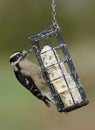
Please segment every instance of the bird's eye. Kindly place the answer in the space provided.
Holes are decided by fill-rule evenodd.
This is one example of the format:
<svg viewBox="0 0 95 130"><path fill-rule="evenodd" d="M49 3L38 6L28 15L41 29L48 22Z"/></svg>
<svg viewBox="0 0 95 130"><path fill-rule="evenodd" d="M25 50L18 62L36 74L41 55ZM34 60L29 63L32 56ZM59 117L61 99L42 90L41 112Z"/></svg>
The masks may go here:
<svg viewBox="0 0 95 130"><path fill-rule="evenodd" d="M17 51L17 52L14 53L10 58L10 63L12 62L16 62L21 60L20 59L22 58L22 53Z"/></svg>
<svg viewBox="0 0 95 130"><path fill-rule="evenodd" d="M20 53L19 55L18 53L17 58L21 57Z"/></svg>

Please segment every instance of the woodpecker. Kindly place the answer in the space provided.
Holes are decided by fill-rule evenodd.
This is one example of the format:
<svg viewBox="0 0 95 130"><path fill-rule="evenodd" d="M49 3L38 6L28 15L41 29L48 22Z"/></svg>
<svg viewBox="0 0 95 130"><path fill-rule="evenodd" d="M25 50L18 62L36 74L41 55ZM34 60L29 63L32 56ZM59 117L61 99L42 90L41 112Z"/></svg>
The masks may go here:
<svg viewBox="0 0 95 130"><path fill-rule="evenodd" d="M50 91L48 87L41 71L39 67L35 64L27 59L27 58L32 50L31 49L29 50L23 50L14 52L10 57L10 64L11 64L14 71L16 77L19 82L27 89L35 96L39 99L43 101L48 107L50 107L50 103L51 101L54 105L54 101Z"/></svg>

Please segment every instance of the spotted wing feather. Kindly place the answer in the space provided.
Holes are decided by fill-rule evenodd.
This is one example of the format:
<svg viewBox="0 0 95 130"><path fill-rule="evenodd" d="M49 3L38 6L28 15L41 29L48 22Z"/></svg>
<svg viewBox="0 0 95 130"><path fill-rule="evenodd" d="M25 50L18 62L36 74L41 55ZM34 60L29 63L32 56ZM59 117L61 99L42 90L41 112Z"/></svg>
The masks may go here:
<svg viewBox="0 0 95 130"><path fill-rule="evenodd" d="M30 77L23 74L19 72L15 72L15 75L19 82L27 89L35 96L39 99L44 101L45 104L49 107L50 107L50 105L48 101L48 98L47 97L42 95L40 91L36 86L34 82Z"/></svg>

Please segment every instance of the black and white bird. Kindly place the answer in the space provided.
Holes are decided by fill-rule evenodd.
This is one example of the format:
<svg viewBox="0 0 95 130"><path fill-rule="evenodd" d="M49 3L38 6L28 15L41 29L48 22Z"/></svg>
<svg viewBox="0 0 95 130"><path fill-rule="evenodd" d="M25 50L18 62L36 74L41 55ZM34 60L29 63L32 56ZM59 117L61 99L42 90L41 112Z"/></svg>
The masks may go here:
<svg viewBox="0 0 95 130"><path fill-rule="evenodd" d="M16 77L21 84L27 89L35 96L39 99L42 100L49 108L50 104L49 102L50 100L53 104L54 102L53 97L52 97L49 89L44 79L41 71L39 67L32 62L27 59L28 55L30 54L31 50L25 51L27 50L22 50L24 51L17 51L13 53L10 57L10 62L12 66Z"/></svg>

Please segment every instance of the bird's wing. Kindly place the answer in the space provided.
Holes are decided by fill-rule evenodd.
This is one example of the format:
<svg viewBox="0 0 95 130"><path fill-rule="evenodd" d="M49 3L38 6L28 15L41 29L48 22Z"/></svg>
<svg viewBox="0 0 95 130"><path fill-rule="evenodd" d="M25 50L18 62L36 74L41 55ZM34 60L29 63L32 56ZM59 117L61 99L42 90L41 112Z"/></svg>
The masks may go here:
<svg viewBox="0 0 95 130"><path fill-rule="evenodd" d="M30 77L23 74L19 72L15 72L15 75L19 82L27 89L35 96L39 99L44 101L44 102L49 108L50 105L47 99L49 99L47 97L42 95L41 91L37 88L34 82Z"/></svg>

